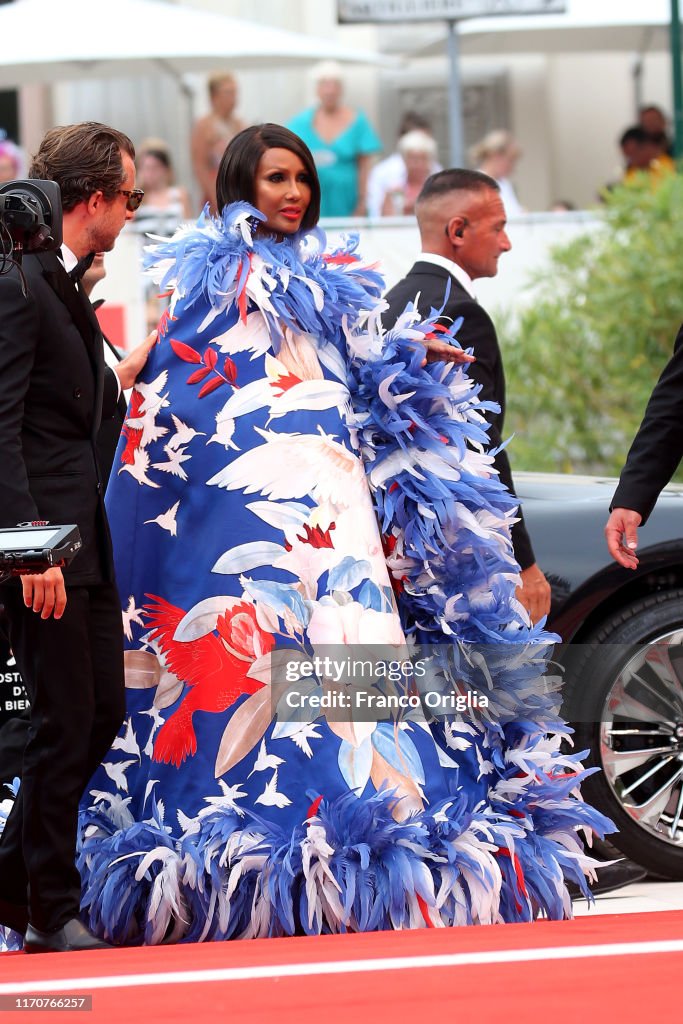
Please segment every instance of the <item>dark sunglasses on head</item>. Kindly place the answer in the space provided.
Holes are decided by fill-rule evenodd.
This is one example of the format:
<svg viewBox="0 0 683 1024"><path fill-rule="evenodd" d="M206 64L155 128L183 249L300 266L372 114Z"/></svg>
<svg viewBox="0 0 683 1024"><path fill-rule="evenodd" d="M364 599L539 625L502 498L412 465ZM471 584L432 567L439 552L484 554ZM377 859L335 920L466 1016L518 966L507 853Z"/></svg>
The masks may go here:
<svg viewBox="0 0 683 1024"><path fill-rule="evenodd" d="M140 206L144 197L144 190L135 188L137 189L129 190L118 189L117 192L126 196L127 198L126 206L129 211L132 212L136 211Z"/></svg>

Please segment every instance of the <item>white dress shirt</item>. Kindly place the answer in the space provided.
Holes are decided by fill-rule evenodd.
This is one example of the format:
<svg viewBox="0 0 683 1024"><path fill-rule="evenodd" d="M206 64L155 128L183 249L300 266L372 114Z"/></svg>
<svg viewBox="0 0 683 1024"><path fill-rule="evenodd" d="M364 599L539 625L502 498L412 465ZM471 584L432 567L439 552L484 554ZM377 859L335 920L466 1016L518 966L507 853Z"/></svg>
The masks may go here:
<svg viewBox="0 0 683 1024"><path fill-rule="evenodd" d="M61 245L60 251L61 259L68 274L77 266L78 259L75 255L65 243Z"/></svg>
<svg viewBox="0 0 683 1024"><path fill-rule="evenodd" d="M457 280L474 301L477 301L472 280L465 270L448 258L438 254L427 252L420 252L418 259L421 262L427 262L432 263L445 269Z"/></svg>
<svg viewBox="0 0 683 1024"><path fill-rule="evenodd" d="M69 247L64 242L60 249L60 255L66 271L68 273L76 267L78 259ZM104 344L104 351L105 363L114 371L117 385L117 401L121 394L122 390L121 383L116 368L118 362L110 351L108 345Z"/></svg>

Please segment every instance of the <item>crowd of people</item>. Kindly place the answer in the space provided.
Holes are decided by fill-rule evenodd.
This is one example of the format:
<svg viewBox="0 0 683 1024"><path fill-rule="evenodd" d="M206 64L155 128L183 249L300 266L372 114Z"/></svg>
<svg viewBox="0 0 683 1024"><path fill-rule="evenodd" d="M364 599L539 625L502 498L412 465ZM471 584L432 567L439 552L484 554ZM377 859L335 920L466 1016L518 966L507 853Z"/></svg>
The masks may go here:
<svg viewBox="0 0 683 1024"><path fill-rule="evenodd" d="M309 144L321 183L321 216L330 218L404 216L413 214L416 197L428 176L441 169L437 143L430 120L418 112L407 110L401 118L394 151L384 156L379 136L365 113L348 105L344 99L344 73L339 65L328 60L314 68L315 104L289 120L286 125ZM246 124L238 114L239 88L235 75L221 71L208 79L209 112L195 122L191 139L191 161L194 180L191 191L176 183L170 146L162 139L146 139L138 149L138 175L146 195L136 221L136 231L169 236L188 216L196 216L208 202L211 213L217 213L215 193L217 172L226 145ZM650 103L639 108L637 122L627 127L617 139L623 166L607 187L636 181L645 173L656 183L675 169L667 117L659 106ZM509 130L493 129L471 146L468 151L469 165L497 180L508 216L514 217L526 211L517 194L514 174L523 149ZM22 177L26 168L26 155L12 139L0 137L0 183ZM574 201L561 199L551 205L552 211L574 211Z"/></svg>
<svg viewBox="0 0 683 1024"><path fill-rule="evenodd" d="M337 69L325 65L317 78L318 104L286 125L243 126L236 115L237 87L231 75L211 79L212 113L196 125L192 153L208 212L188 224L189 196L175 183L169 149L153 138L138 149L120 131L91 122L48 131L27 173L60 183L65 214L62 250L30 253L0 278L0 527L77 521L84 546L70 565L4 582L0 589L12 650L31 700L13 798L0 838L0 921L6 941L36 953L118 945L570 918L573 891L589 896L601 863L590 856L591 841L614 827L579 795L586 769L569 749L557 691L541 681L555 638L543 629L552 596L518 507L503 431L505 381L496 328L473 294L473 281L497 274L499 258L511 249L505 223L516 198L510 178L520 150L507 133L491 133L472 155L479 169L441 169L427 122L404 120L395 155L370 169L380 143L363 113L346 106ZM137 214L156 238L146 257L146 272L169 301L154 331L124 359L109 358L88 294L120 232ZM673 455L646 488L642 468L677 423L678 349L657 390L629 460L608 526L609 550L624 567L636 567L636 531L670 473ZM355 237L329 249L318 218L364 212L366 194L379 214L415 214L422 248L414 265L386 296L380 272L363 261ZM355 659L371 666L370 679L354 676Z"/></svg>
<svg viewBox="0 0 683 1024"><path fill-rule="evenodd" d="M654 105L640 107L638 122L625 129L618 140L623 160L623 171L619 182L624 184L637 183L640 177L647 176L654 185L675 171L672 141L668 134L666 117L659 107Z"/></svg>

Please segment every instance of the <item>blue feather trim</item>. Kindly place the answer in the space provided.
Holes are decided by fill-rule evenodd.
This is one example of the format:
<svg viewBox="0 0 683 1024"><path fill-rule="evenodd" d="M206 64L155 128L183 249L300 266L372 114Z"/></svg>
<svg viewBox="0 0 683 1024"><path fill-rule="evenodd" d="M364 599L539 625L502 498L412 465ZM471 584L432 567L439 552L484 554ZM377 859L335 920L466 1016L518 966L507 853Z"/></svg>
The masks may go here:
<svg viewBox="0 0 683 1024"><path fill-rule="evenodd" d="M247 312L258 307L255 298L250 295L250 279L253 274L258 280L259 307L266 321L274 350L278 351L285 327L337 344L344 340L344 321L356 322L359 309L366 309L378 299L384 281L373 267L364 264L357 252L358 235L349 236L344 245L333 253L325 253L326 239L324 233L318 230L279 242L270 236L259 237L254 228L266 217L248 203L240 202L225 208L220 217L211 218L205 210L195 225L181 227L170 240L148 247L144 259L146 269L164 289L175 288L179 299L189 307L203 297L214 311L222 312L234 305L245 304Z"/></svg>

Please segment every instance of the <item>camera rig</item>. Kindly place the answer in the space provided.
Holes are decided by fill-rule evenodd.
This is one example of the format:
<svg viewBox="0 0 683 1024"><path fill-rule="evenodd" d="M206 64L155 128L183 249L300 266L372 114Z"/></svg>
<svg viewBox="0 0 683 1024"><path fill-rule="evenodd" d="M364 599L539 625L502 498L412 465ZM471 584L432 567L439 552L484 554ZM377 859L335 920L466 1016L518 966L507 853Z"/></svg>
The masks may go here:
<svg viewBox="0 0 683 1024"><path fill-rule="evenodd" d="M11 264L20 265L24 252L44 252L58 249L62 243L62 212L61 193L58 183L49 180L27 179L7 182L0 185L0 273L7 273Z"/></svg>
<svg viewBox="0 0 683 1024"><path fill-rule="evenodd" d="M0 584L11 577L31 573L41 573L52 567L62 567L67 566L82 547L80 532L77 525L52 525L45 523L40 525L22 524L16 527L0 529Z"/></svg>

